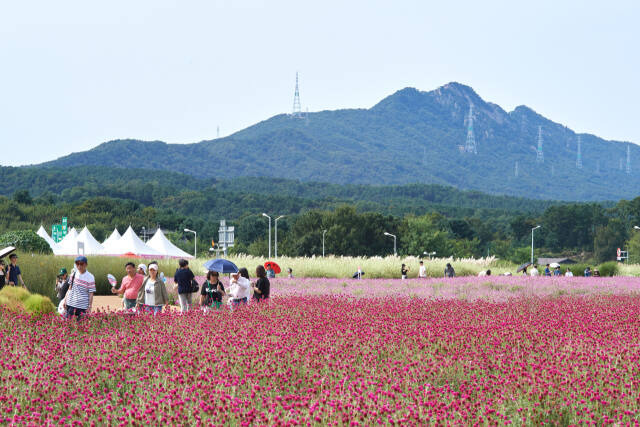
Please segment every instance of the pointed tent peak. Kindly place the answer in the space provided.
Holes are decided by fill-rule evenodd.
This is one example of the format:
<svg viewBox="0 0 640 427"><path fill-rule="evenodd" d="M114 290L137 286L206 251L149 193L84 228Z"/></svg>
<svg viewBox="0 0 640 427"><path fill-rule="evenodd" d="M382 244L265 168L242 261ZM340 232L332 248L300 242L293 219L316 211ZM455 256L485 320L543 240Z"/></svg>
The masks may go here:
<svg viewBox="0 0 640 427"><path fill-rule="evenodd" d="M43 233L48 235L48 234L43 225L41 224L39 228L36 233L36 234L41 235Z"/></svg>
<svg viewBox="0 0 640 427"><path fill-rule="evenodd" d="M174 245L164 234L159 227L156 232L152 238L147 242L147 245L165 256L176 258L193 258L193 256Z"/></svg>

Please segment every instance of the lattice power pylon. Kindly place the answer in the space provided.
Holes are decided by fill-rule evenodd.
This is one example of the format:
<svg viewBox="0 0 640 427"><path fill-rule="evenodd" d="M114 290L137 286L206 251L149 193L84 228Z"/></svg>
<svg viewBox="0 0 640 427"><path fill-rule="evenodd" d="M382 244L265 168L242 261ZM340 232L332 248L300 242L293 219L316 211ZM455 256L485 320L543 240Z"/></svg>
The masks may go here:
<svg viewBox="0 0 640 427"><path fill-rule="evenodd" d="M582 161L581 144L581 136L578 136L577 147L577 151L576 166L578 169L582 169L583 165Z"/></svg>
<svg viewBox="0 0 640 427"><path fill-rule="evenodd" d="M299 91L299 81L298 72L296 72L296 80L294 96L292 115L292 117L299 118L304 118L304 116L302 112Z"/></svg>
<svg viewBox="0 0 640 427"><path fill-rule="evenodd" d="M514 173L515 177L518 177L519 175L519 163L517 160L515 163L515 168Z"/></svg>
<svg viewBox="0 0 640 427"><path fill-rule="evenodd" d="M537 152L536 161L538 163L544 163L543 143L542 132L542 127L538 126L537 148Z"/></svg>
<svg viewBox="0 0 640 427"><path fill-rule="evenodd" d="M468 153L477 154L477 145L475 139L473 127L473 104L469 104L469 111L467 121L467 134L465 146L464 151Z"/></svg>
<svg viewBox="0 0 640 427"><path fill-rule="evenodd" d="M626 173L629 174L631 173L631 169L630 150L630 145L627 145L626 164Z"/></svg>

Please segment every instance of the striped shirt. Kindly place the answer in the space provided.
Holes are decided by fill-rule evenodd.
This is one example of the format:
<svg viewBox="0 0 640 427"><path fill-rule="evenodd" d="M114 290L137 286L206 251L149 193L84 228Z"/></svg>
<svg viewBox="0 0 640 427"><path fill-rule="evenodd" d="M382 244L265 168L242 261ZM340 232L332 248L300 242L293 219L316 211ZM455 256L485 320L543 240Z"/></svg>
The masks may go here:
<svg viewBox="0 0 640 427"><path fill-rule="evenodd" d="M66 302L67 306L82 309L89 309L89 304L90 294L96 292L95 279L93 275L87 271L83 274L75 273L74 280Z"/></svg>

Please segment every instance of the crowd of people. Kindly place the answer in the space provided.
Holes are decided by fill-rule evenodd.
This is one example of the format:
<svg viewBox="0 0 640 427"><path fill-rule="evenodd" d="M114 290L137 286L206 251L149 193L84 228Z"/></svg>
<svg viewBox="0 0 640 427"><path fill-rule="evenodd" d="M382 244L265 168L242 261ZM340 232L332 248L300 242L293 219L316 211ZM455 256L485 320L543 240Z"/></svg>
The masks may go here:
<svg viewBox="0 0 640 427"><path fill-rule="evenodd" d="M205 282L200 286L186 259L180 259L174 277L174 285L177 290L180 313L186 313L193 309L193 293L200 293L199 305L206 312L222 309L223 297L228 296L229 304L233 310L252 301L258 302L268 299L270 294L270 284L267 271L261 264L255 269L257 281L251 282L248 270L244 267L230 274L230 280L226 289L220 278L219 273L215 271L208 271ZM137 267L132 261L125 264L125 274L118 289L114 282L111 293L123 296L123 308L132 312L147 312L155 315L170 308L170 300L164 275L160 273L157 261L153 261L148 264L141 264ZM96 291L95 278L88 270L88 259L84 256L80 256L75 259L75 266L70 275L64 267L59 272L56 283L56 293L59 300L59 312L68 318L79 318L91 312L93 304L93 296Z"/></svg>

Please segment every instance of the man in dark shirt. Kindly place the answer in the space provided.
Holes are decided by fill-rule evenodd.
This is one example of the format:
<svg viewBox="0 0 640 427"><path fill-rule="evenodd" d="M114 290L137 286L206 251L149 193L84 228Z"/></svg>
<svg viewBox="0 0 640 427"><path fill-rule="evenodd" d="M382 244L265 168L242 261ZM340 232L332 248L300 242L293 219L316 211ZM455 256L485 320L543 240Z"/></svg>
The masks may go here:
<svg viewBox="0 0 640 427"><path fill-rule="evenodd" d="M176 270L174 277L174 281L178 287L178 291L179 301L182 313L185 313L189 311L192 305L192 281L195 277L193 273L188 266L188 261L184 259L179 259L179 269Z"/></svg>
<svg viewBox="0 0 640 427"><path fill-rule="evenodd" d="M17 286L18 282L20 282L22 286L26 288L26 286L22 278L20 267L17 264L17 258L18 258L17 254L11 254L9 258L10 260L10 264L7 272L8 284L12 286Z"/></svg>

